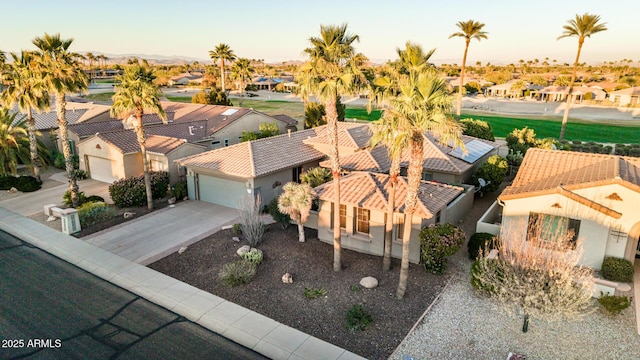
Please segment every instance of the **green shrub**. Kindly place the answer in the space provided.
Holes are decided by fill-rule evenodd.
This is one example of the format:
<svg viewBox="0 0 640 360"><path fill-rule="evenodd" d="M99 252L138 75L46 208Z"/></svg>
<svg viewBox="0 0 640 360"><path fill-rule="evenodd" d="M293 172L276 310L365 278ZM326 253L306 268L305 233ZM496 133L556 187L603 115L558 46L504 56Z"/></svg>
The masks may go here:
<svg viewBox="0 0 640 360"><path fill-rule="evenodd" d="M601 295L598 299L598 301L607 312L612 315L617 315L623 310L630 306L630 299L626 296L615 296L601 293Z"/></svg>
<svg viewBox="0 0 640 360"><path fill-rule="evenodd" d="M35 177L29 176L19 176L16 180L14 186L16 189L22 192L31 192L39 190L42 186L42 182L37 180Z"/></svg>
<svg viewBox="0 0 640 360"><path fill-rule="evenodd" d="M496 249L498 244L496 236L492 234L482 232L478 232L471 236L467 245L468 249L469 257L471 260L475 260L479 256L481 249L485 256L489 254L484 252L495 248Z"/></svg>
<svg viewBox="0 0 640 360"><path fill-rule="evenodd" d="M431 225L422 229L419 235L421 247L421 262L427 271L436 274L443 274L446 269L446 257L454 255L464 243L466 239L463 231L459 228L451 224L439 224Z"/></svg>
<svg viewBox="0 0 640 360"><path fill-rule="evenodd" d="M108 205L103 202L86 202L77 208L79 217L80 223L82 227L87 227L99 222L113 218L115 215L115 211L112 207Z"/></svg>
<svg viewBox="0 0 640 360"><path fill-rule="evenodd" d="M619 282L632 282L633 280L634 269L633 264L629 261L625 259L618 258L612 257L605 257L601 269L601 273L603 277L607 280Z"/></svg>
<svg viewBox="0 0 640 360"><path fill-rule="evenodd" d="M478 178L482 178L488 182L487 186L483 188L483 191L490 192L497 191L507 174L508 168L508 164L507 159L496 155L495 155L488 158L488 160L482 164L476 173L473 178L476 183Z"/></svg>
<svg viewBox="0 0 640 360"><path fill-rule="evenodd" d="M263 259L263 252L260 250L256 248L252 248L249 252L243 254L242 256L243 260L253 264L257 266L258 265L262 263Z"/></svg>
<svg viewBox="0 0 640 360"><path fill-rule="evenodd" d="M460 120L460 123L464 125L464 129L463 134L470 136L491 141L495 140L490 124L486 122L481 120L477 120L469 118Z"/></svg>
<svg viewBox="0 0 640 360"><path fill-rule="evenodd" d="M235 286L249 283L256 274L256 265L244 260L240 260L225 264L224 264L222 268L218 274L218 278L226 285L231 287Z"/></svg>
<svg viewBox="0 0 640 360"><path fill-rule="evenodd" d="M497 259L484 259L480 260L476 259L478 260L473 261L471 265L470 272L471 276L470 283L475 289L483 293L488 294L492 294L494 291L494 285L486 284L479 280L478 276L480 276L482 272L481 261L486 265L487 271L494 273L500 274L501 268L502 263Z"/></svg>
<svg viewBox="0 0 640 360"><path fill-rule="evenodd" d="M101 197L97 195L92 195L88 197L87 196L85 202L105 202L104 198Z"/></svg>
<svg viewBox="0 0 640 360"><path fill-rule="evenodd" d="M361 331L365 329L373 320L372 316L366 311L362 305L355 305L350 309L349 309L346 316L347 328L352 331Z"/></svg>
<svg viewBox="0 0 640 360"><path fill-rule="evenodd" d="M308 298L309 299L314 299L325 296L327 294L327 290L324 288L314 289L305 287L304 294L304 296Z"/></svg>
<svg viewBox="0 0 640 360"><path fill-rule="evenodd" d="M170 184L168 172L163 171L159 172L150 172L152 195L153 199L160 199L166 196L169 189L169 184ZM144 184L144 178L142 175L141 179Z"/></svg>
<svg viewBox="0 0 640 360"><path fill-rule="evenodd" d="M68 189L63 196L63 201L64 205L71 207L72 206L71 193ZM78 192L78 206L79 206L87 202L87 200L86 196L84 192ZM101 200L104 201L104 199Z"/></svg>
<svg viewBox="0 0 640 360"><path fill-rule="evenodd" d="M18 178L11 175L7 175L5 176L0 176L0 190L8 190L15 186L17 179Z"/></svg>
<svg viewBox="0 0 640 360"><path fill-rule="evenodd" d="M278 206L278 198L276 197L269 202L265 207L266 212L283 228L281 229L287 229L290 224L291 224L291 220L290 216L279 211Z"/></svg>
<svg viewBox="0 0 640 360"><path fill-rule="evenodd" d="M84 180L88 178L88 174L83 170L81 170L79 169L74 171L76 179L80 180Z"/></svg>
<svg viewBox="0 0 640 360"><path fill-rule="evenodd" d="M171 190L172 196L176 198L178 200L182 200L188 196L187 183L185 182L179 182L173 186Z"/></svg>
<svg viewBox="0 0 640 360"><path fill-rule="evenodd" d="M58 168L59 169L66 169L65 159L63 153L57 152L57 151L52 154L54 167ZM80 169L79 168L79 156L77 155L72 155L72 161L74 170Z"/></svg>
<svg viewBox="0 0 640 360"><path fill-rule="evenodd" d="M146 190L144 182L144 175L136 177L131 177L118 180L109 185L109 193L114 203L117 207L139 207L145 205L147 201L146 194ZM168 188L169 180L168 172L150 172L152 195L153 199L159 199L165 196Z"/></svg>
<svg viewBox="0 0 640 360"><path fill-rule="evenodd" d="M234 223L232 227L231 232L236 235L240 235L242 233L241 226L242 228L242 224L238 223Z"/></svg>

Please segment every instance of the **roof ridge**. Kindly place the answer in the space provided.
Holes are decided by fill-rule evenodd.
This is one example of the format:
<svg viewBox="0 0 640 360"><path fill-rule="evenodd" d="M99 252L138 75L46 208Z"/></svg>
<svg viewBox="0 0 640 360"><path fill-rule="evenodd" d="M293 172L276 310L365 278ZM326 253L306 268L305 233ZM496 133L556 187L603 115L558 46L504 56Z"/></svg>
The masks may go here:
<svg viewBox="0 0 640 360"><path fill-rule="evenodd" d="M255 177L257 172L256 169L255 164L255 160L253 154L253 142L249 141L247 145L250 165L251 172L251 176L254 177Z"/></svg>
<svg viewBox="0 0 640 360"><path fill-rule="evenodd" d="M382 199L383 202L385 206L385 208L387 208L389 204L389 200L387 195L386 197L380 186L383 184L378 184L377 179L373 178L376 177L382 174L375 174L371 172L364 172L373 184L376 192ZM389 178L388 174L386 177ZM394 209L395 211L395 206Z"/></svg>

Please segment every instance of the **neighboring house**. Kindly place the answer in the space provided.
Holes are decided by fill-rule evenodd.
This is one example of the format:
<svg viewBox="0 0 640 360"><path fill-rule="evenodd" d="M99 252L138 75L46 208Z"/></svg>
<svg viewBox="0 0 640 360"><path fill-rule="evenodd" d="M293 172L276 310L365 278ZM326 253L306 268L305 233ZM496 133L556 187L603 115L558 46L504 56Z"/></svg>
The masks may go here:
<svg viewBox="0 0 640 360"><path fill-rule="evenodd" d="M640 87L632 87L630 88L614 91L609 94L610 99L614 105L619 106L637 106L640 102Z"/></svg>
<svg viewBox="0 0 640 360"><path fill-rule="evenodd" d="M548 86L539 90L531 91L530 98L542 101L557 102L565 101L567 96L569 87L567 86ZM601 101L606 99L606 92L597 87L578 86L574 86L572 94L574 98L572 102L577 103L586 100L592 100Z"/></svg>
<svg viewBox="0 0 640 360"><path fill-rule="evenodd" d="M169 86L182 85L187 85L193 83L197 84L201 84L203 80L203 75L200 73L190 73L186 72L188 73L183 73L179 75L170 77L168 84Z"/></svg>
<svg viewBox="0 0 640 360"><path fill-rule="evenodd" d="M388 175L365 172L354 172L340 178L340 226L342 231L341 244L345 248L375 255L384 255L385 220L388 201L389 181ZM422 181L419 188L417 209L413 216L409 260L415 263L420 262L420 243L418 235L422 228L431 224L448 222L457 223L457 219L450 218L450 207L454 207L457 199L464 194L465 188L432 182ZM333 210L334 186L332 181L315 188L320 202L319 212L313 213L310 222L311 228L317 220L318 239L333 244ZM400 176L396 190L396 199L393 234L392 256L398 258L402 256L402 240L404 221L404 201L406 197L407 179Z"/></svg>
<svg viewBox="0 0 640 360"><path fill-rule="evenodd" d="M514 82L512 81L507 83L494 85L489 87L485 89L485 95L489 97L497 97L502 98L511 96L515 96L520 91L513 91L512 88Z"/></svg>
<svg viewBox="0 0 640 360"><path fill-rule="evenodd" d="M574 229L574 236L569 242L570 249L579 244L584 250L579 263L600 270L604 256L623 258L633 262L639 249L638 240L640 233L640 217L637 207L640 202L640 159L620 156L537 149L529 149L512 184L506 188L498 198L498 202L502 207L502 231L504 240L517 237L526 238L532 231L532 226L536 221L541 222L554 233L566 234L570 229ZM543 233L539 235L546 241L555 241L558 237Z"/></svg>
<svg viewBox="0 0 640 360"><path fill-rule="evenodd" d="M80 154L80 169L85 170L92 179L110 183L119 179L143 174L143 167L140 149L134 130L121 130L97 134L79 142L77 146ZM199 153L206 149L202 146L189 143L182 139L157 135L147 135L146 144L150 167L150 171L168 171L170 176L170 182L175 183L179 181L180 175L177 167L172 163L176 159Z"/></svg>
<svg viewBox="0 0 640 360"><path fill-rule="evenodd" d="M338 149L340 157L350 155L367 147L371 134L371 130L369 125L365 124L346 122L338 122ZM324 126L316 127L317 135L308 138L304 140L305 144L309 145L326 154L330 154L330 150L327 127L326 125Z"/></svg>
<svg viewBox="0 0 640 360"><path fill-rule="evenodd" d="M282 185L290 181L299 181L301 174L311 168L316 167L325 154L302 142L308 137L316 136L316 129L309 129L271 137L245 142L180 159L176 161L180 166L186 168L186 176L189 198L213 203L233 208L238 208L247 196L259 196L264 205L280 194Z"/></svg>

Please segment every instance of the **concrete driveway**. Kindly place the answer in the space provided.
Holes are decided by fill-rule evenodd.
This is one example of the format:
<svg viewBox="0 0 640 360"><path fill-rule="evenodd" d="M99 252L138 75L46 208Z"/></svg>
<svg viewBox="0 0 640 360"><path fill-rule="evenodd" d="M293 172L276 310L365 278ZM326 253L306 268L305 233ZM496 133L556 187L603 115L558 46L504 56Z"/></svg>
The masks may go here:
<svg viewBox="0 0 640 360"><path fill-rule="evenodd" d="M218 231L225 225L233 224L239 217L239 210L200 201L185 201L177 204L174 208L167 207L109 229L81 238L86 242L137 263L146 265L162 258L184 246L192 244Z"/></svg>

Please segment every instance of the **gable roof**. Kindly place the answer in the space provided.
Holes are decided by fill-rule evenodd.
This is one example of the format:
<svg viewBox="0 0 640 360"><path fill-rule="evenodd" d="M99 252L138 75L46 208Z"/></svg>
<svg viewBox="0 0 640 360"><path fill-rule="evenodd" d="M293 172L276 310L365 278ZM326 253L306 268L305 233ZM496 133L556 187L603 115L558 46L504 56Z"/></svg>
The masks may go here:
<svg viewBox="0 0 640 360"><path fill-rule="evenodd" d="M277 115L272 115L272 117L290 126L297 126L298 122L299 121L285 114L279 114Z"/></svg>
<svg viewBox="0 0 640 360"><path fill-rule="evenodd" d="M58 128L58 117L56 111L52 111L40 113L33 111L33 115L35 122L35 126L36 130L46 130L54 128ZM68 124L73 124L77 123L82 116L87 112L87 109L74 109L70 110L68 108L65 112L65 117ZM19 113L16 117L16 121L26 120L26 114ZM17 108L13 108L11 112L18 112Z"/></svg>
<svg viewBox="0 0 640 360"><path fill-rule="evenodd" d="M338 122L338 146L354 149L361 149L367 146L368 141L371 136L370 128L368 124L364 124L344 122ZM327 126L316 127L318 131L317 135L306 140L305 143L311 145L328 145L329 143Z"/></svg>
<svg viewBox="0 0 640 360"><path fill-rule="evenodd" d="M390 187L388 175L365 172L354 172L340 178L340 203L377 211L386 212ZM463 188L434 182L421 181L418 193L418 206L414 214L424 219L432 218L435 214L459 196L464 190ZM396 212L404 212L404 202L406 198L407 179L399 176L396 188L395 205ZM334 198L333 181L332 181L315 188L318 198L324 201L330 201Z"/></svg>
<svg viewBox="0 0 640 360"><path fill-rule="evenodd" d="M290 133L241 143L176 160L181 165L186 167L212 171L245 178L254 178L297 166L323 158L324 154L303 143L303 139L316 135L316 129L308 129Z"/></svg>
<svg viewBox="0 0 640 360"><path fill-rule="evenodd" d="M528 150L516 176L512 184L503 191L499 198L504 200L555 193L563 190L571 190L614 183L618 183L634 189L640 192L640 159L636 158L613 155L584 153L554 150L547 150L534 148Z"/></svg>
<svg viewBox="0 0 640 360"><path fill-rule="evenodd" d="M630 87L632 88L620 89L622 90L613 91L609 94L611 95L622 95L639 96L640 94L640 87Z"/></svg>
<svg viewBox="0 0 640 360"><path fill-rule="evenodd" d="M141 151L137 139L135 132L132 130L124 130L120 131L116 131L95 135L97 137L115 147L120 152L124 154L136 153ZM146 144L146 148L147 152L157 153L166 155L187 142L183 139L157 135L147 135Z"/></svg>
<svg viewBox="0 0 640 360"><path fill-rule="evenodd" d="M81 138L93 135L97 133L102 133L120 130L124 130L124 122L136 121L134 117L130 117L123 120L110 118L110 120L98 121L91 121L79 122L74 124L70 124L68 128L69 130ZM143 114L142 122L146 129L152 125L163 124L162 119L156 114ZM167 112L166 114L168 123L173 120L174 112Z"/></svg>

